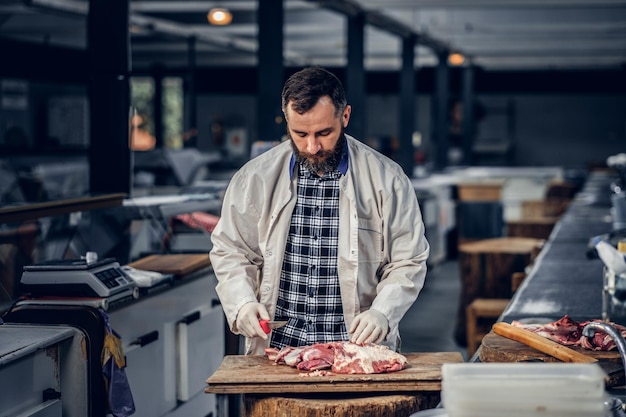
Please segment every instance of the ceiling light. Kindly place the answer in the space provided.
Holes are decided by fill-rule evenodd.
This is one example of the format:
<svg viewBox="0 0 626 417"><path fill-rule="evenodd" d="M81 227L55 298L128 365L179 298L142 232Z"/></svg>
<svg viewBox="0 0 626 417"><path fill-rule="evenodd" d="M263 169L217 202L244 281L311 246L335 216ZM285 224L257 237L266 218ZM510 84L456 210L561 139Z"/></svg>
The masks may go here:
<svg viewBox="0 0 626 417"><path fill-rule="evenodd" d="M215 25L229 25L232 21L232 16L231 12L227 9L223 8L213 8L207 13L207 18L210 24Z"/></svg>
<svg viewBox="0 0 626 417"><path fill-rule="evenodd" d="M459 53L451 53L448 57L448 61L450 65L456 66L460 66L461 65L465 62L465 58L463 54Z"/></svg>

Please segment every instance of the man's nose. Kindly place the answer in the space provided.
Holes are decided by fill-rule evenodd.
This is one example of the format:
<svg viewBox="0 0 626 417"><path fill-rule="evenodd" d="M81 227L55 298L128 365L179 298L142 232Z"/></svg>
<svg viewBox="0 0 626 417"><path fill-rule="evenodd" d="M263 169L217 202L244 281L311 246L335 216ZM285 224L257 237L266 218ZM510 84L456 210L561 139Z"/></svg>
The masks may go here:
<svg viewBox="0 0 626 417"><path fill-rule="evenodd" d="M307 138L307 152L311 154L316 154L321 148L321 146L319 141L315 136L311 136Z"/></svg>

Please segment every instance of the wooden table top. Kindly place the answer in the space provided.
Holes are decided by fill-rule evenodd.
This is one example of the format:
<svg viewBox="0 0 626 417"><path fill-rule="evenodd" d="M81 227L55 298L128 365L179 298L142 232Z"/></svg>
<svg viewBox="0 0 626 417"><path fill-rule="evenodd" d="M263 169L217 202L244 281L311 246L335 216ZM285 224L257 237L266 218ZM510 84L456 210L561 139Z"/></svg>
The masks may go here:
<svg viewBox="0 0 626 417"><path fill-rule="evenodd" d="M441 366L445 363L462 363L464 357L458 352L429 352L424 353L405 353L409 366L402 371L379 374L337 374L325 376L312 376L286 365L276 365L264 355L227 355L213 375L208 378L205 392L221 394L272 393L368 392L441 391Z"/></svg>

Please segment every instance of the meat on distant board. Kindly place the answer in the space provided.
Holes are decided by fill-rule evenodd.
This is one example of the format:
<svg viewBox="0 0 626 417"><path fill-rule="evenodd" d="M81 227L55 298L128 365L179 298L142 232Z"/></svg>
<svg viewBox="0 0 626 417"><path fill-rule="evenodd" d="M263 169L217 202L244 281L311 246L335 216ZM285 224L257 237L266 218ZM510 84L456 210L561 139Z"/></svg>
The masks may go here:
<svg viewBox="0 0 626 417"><path fill-rule="evenodd" d="M408 362L405 356L382 345L368 344L361 345L348 342L330 342L298 347L285 347L281 349L269 348L265 349L268 359L277 364L284 364L296 368L301 371L316 372L315 375L324 375L330 372L337 374L373 374L399 371L407 367Z"/></svg>
<svg viewBox="0 0 626 417"><path fill-rule="evenodd" d="M579 346L583 348L598 351L608 351L616 349L616 344L609 335L601 331L597 330L592 338L585 337L582 333L583 328L589 323L593 321L602 321L599 319L578 322L565 315L560 319L552 322L541 324L528 324L518 321L512 321L511 325L533 332L541 336L561 344L569 346ZM626 327L612 322L610 324L626 338Z"/></svg>

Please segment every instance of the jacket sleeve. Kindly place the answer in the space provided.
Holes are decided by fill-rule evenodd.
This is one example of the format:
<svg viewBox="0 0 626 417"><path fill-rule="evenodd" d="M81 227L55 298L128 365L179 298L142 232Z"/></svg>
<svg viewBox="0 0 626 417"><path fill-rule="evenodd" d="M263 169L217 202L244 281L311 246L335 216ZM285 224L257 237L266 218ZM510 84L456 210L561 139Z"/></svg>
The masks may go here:
<svg viewBox="0 0 626 417"><path fill-rule="evenodd" d="M401 319L415 301L424 284L426 273L426 262L430 249L424 233L424 226L420 209L414 189L408 177L401 175L396 175L393 188L387 196L383 206L383 221L384 261L379 273L380 281L377 287L377 293L370 307L382 312L388 319L391 330L397 328Z"/></svg>
<svg viewBox="0 0 626 417"><path fill-rule="evenodd" d="M252 301L257 301L258 284L257 279L263 260L260 254L257 223L259 218L258 213L247 191L251 187L248 183L246 174L240 171L233 176L224 196L220 218L211 236L212 244L210 255L212 266L218 282L216 290L231 330L237 333L234 323L240 308L245 304Z"/></svg>

